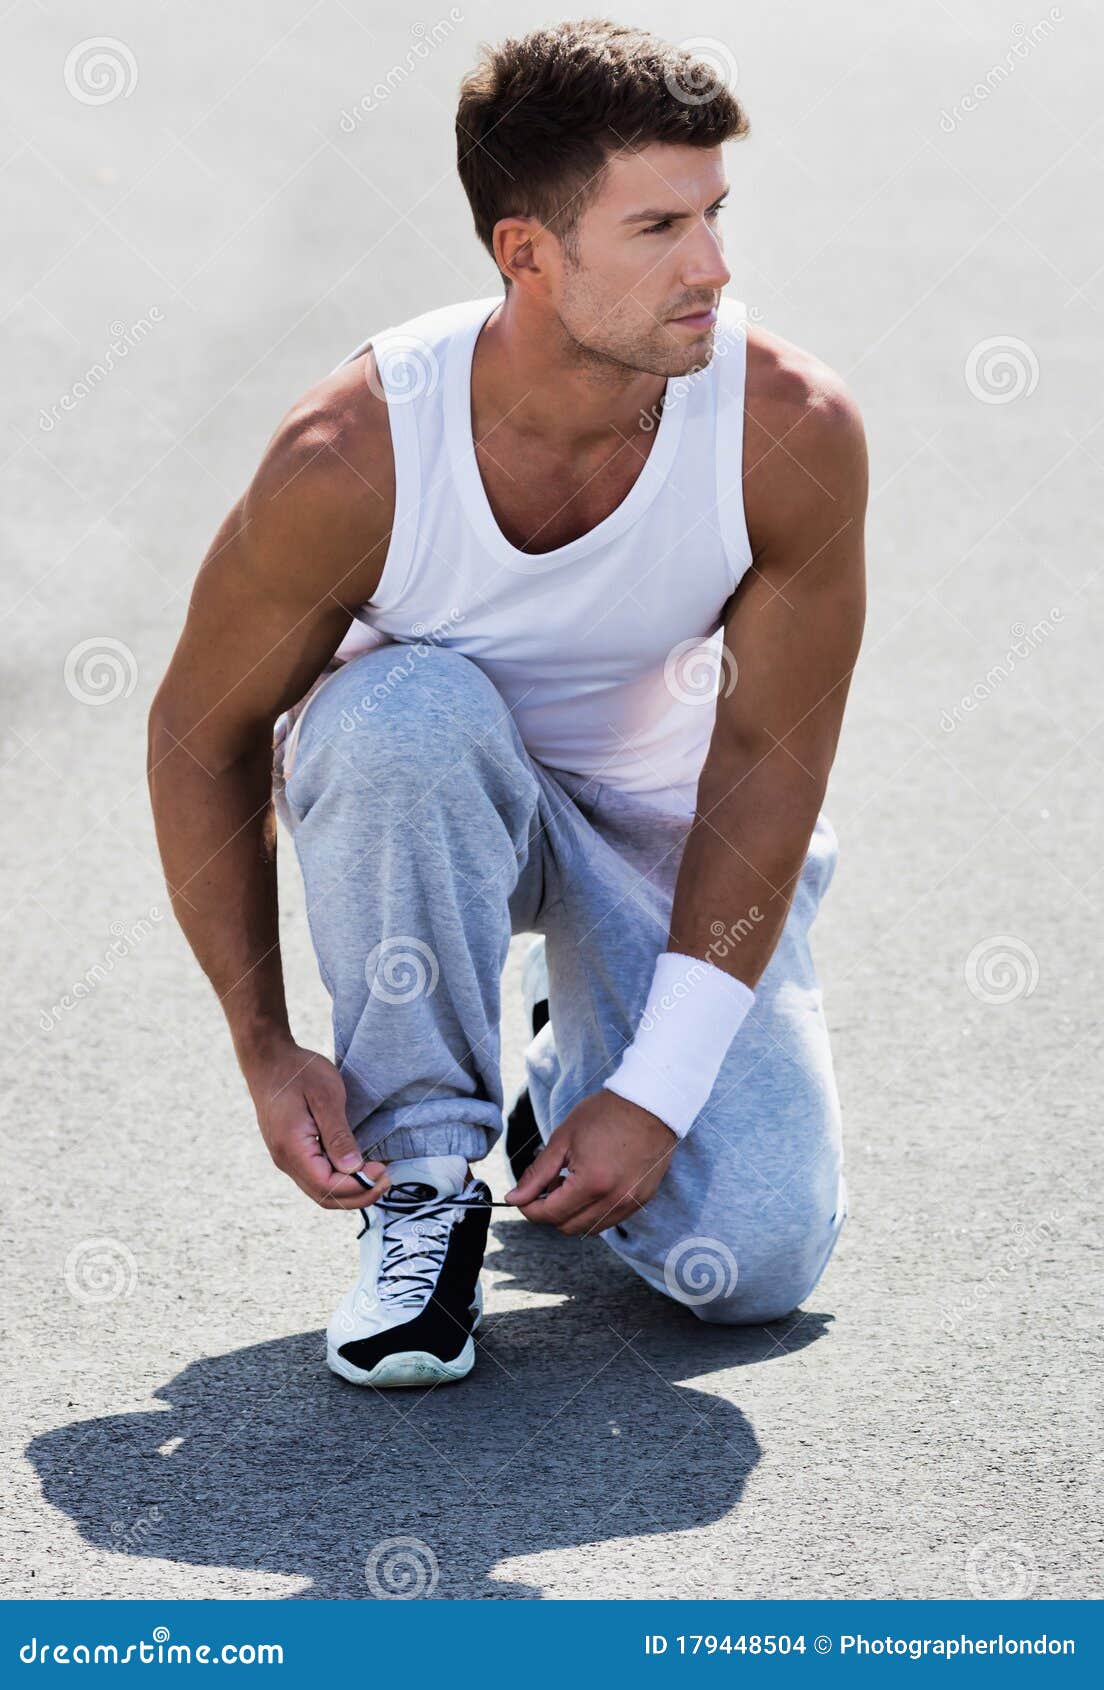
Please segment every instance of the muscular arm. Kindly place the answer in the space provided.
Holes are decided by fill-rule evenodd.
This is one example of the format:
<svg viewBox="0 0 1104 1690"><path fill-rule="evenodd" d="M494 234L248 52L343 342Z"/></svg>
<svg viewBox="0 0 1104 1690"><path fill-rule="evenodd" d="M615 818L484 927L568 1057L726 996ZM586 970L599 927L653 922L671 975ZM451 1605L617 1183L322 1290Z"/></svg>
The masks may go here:
<svg viewBox="0 0 1104 1690"><path fill-rule="evenodd" d="M149 781L159 846L175 913L225 1012L236 1051L273 1157L311 1196L352 1207L365 1203L364 1189L333 1169L359 1167L361 1159L345 1119L341 1078L325 1059L296 1047L289 1028L279 952L274 821L271 798L272 731L276 717L304 694L338 646L356 605L371 597L378 583L390 528L393 492L385 411L363 385L347 378L306 401L279 429L248 491L224 522L197 577L183 633L152 707L149 723Z"/></svg>
<svg viewBox="0 0 1104 1690"><path fill-rule="evenodd" d="M754 988L778 941L825 792L862 632L865 608L864 522L867 490L865 441L859 412L837 378L832 379L788 421L784 406L761 434L758 469L747 477L746 503L756 558L727 609L715 729L699 782L697 814L683 854L672 911L668 948L708 960Z"/></svg>
<svg viewBox="0 0 1104 1690"><path fill-rule="evenodd" d="M743 482L755 562L726 609L725 656L714 732L699 783L697 813L685 845L673 902L668 949L703 958L753 987L765 968L781 932L824 794L862 631L865 603L863 532L867 481L865 445L858 411L836 379L816 366L812 393L805 368L768 371L775 396L748 417L754 466ZM659 1116L605 1088L576 1105L508 1197L531 1220L554 1225L568 1235L601 1231L621 1222L655 1195L678 1141Z"/></svg>

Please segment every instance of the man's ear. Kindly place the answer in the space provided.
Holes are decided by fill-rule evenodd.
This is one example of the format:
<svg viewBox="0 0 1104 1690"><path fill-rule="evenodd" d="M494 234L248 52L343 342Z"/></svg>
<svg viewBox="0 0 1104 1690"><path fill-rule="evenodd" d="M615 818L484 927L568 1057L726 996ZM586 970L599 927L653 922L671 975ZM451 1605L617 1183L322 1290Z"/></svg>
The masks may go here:
<svg viewBox="0 0 1104 1690"><path fill-rule="evenodd" d="M549 231L533 217L518 217L503 218L496 223L492 238L495 260L503 275L523 287L530 287L537 283L543 284L546 276L542 249L549 237Z"/></svg>

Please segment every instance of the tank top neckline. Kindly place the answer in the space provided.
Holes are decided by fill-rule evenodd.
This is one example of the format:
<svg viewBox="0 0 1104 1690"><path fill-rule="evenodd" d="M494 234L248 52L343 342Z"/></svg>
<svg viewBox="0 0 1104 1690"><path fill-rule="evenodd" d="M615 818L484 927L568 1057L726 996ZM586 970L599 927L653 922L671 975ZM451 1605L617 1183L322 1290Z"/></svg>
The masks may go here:
<svg viewBox="0 0 1104 1690"><path fill-rule="evenodd" d="M479 334L500 301L500 297L474 302L471 320L449 345L444 384L445 418L451 467L464 509L483 546L516 573L537 574L560 567L616 539L645 512L661 488L675 458L682 429L687 383L668 378L655 438L639 475L619 504L600 523L561 547L534 554L515 547L506 537L495 518L477 463L471 424L471 382L475 348Z"/></svg>

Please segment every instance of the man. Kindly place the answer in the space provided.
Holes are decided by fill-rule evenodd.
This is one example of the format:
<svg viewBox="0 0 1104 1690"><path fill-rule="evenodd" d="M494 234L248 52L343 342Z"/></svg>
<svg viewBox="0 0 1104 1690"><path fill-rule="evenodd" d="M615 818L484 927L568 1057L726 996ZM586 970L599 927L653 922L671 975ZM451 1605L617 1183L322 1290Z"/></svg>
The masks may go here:
<svg viewBox="0 0 1104 1690"><path fill-rule="evenodd" d="M470 1171L502 1131L498 983L512 933L538 935L525 967L528 1087L512 1114L513 1203L528 1220L602 1238L654 1288L720 1323L766 1322L796 1307L818 1281L845 1217L838 1104L808 931L835 865L836 837L821 808L863 623L866 460L859 414L839 378L814 358L759 328L729 299L719 220L727 190L722 145L748 128L735 97L686 54L644 33L596 21L560 25L493 49L463 85L457 121L460 176L506 294L434 310L375 335L290 410L200 571L183 635L151 713L151 784L161 849L177 915L222 1004L266 1144L279 1167L323 1207L365 1210L359 1279L329 1324L328 1361L347 1380L379 1386L459 1379L471 1369L490 1192ZM336 1064L295 1044L284 1000L278 940L271 743L279 718L276 801L296 843L319 968L333 1001Z"/></svg>

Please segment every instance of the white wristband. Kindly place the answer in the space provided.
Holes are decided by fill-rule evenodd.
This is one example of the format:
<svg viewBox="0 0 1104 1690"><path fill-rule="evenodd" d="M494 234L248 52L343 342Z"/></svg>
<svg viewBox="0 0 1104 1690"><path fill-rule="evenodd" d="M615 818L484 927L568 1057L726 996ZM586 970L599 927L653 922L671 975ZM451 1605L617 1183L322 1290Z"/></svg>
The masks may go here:
<svg viewBox="0 0 1104 1690"><path fill-rule="evenodd" d="M703 959L667 950L658 957L648 998L633 1042L624 1050L619 1066L604 1083L606 1087L659 1117L680 1139L686 1135L710 1094L730 1044L755 1000L755 992L743 982Z"/></svg>

